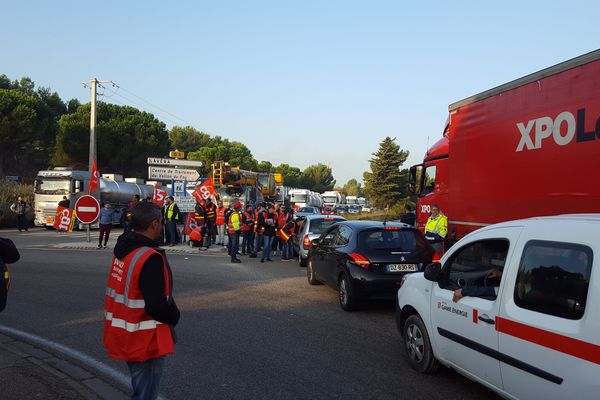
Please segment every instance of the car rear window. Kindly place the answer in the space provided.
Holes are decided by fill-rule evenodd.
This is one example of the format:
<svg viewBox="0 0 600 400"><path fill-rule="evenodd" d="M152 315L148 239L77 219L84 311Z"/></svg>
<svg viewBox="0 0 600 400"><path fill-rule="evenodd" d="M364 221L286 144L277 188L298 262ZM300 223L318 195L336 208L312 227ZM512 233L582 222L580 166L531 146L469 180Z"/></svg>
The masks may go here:
<svg viewBox="0 0 600 400"><path fill-rule="evenodd" d="M401 229L395 230L379 228L360 232L358 237L359 245L362 248L403 251L410 252L414 251L418 248L424 247L424 240L415 230L407 229Z"/></svg>
<svg viewBox="0 0 600 400"><path fill-rule="evenodd" d="M320 234L322 233L328 228L332 225L336 223L342 221L339 219L328 218L324 218L322 219L314 219L310 220L309 233L312 234Z"/></svg>

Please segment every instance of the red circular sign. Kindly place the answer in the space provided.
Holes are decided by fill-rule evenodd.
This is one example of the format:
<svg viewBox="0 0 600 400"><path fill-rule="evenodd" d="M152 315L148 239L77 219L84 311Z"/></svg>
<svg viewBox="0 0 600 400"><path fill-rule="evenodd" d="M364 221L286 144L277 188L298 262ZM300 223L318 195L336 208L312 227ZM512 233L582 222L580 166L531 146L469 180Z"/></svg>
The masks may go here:
<svg viewBox="0 0 600 400"><path fill-rule="evenodd" d="M80 222L88 224L94 222L98 218L100 210L100 205L97 199L90 195L84 195L77 200L75 206L76 217L78 218Z"/></svg>

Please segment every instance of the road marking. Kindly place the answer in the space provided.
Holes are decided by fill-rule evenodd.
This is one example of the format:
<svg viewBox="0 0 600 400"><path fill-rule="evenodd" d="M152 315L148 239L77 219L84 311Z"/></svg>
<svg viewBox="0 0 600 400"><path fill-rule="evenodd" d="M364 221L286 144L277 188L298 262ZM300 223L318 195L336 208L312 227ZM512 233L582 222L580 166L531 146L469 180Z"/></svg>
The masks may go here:
<svg viewBox="0 0 600 400"><path fill-rule="evenodd" d="M77 212L96 212L97 210L97 208L95 207L91 207L81 206L77 208Z"/></svg>
<svg viewBox="0 0 600 400"><path fill-rule="evenodd" d="M54 352L63 354L115 381L126 388L131 388L131 382L130 377L111 367L79 351L61 344L30 333L13 328L0 324L0 332L19 339L44 348L49 349ZM160 400L167 400L163 397L159 397Z"/></svg>

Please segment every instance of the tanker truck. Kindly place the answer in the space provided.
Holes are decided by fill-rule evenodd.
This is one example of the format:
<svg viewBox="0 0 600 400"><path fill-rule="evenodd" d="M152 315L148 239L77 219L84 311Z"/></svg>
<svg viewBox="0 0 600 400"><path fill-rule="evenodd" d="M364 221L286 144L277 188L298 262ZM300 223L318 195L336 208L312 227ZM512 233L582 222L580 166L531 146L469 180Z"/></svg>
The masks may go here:
<svg viewBox="0 0 600 400"><path fill-rule="evenodd" d="M35 179L34 186L35 218L34 222L36 226L43 226L50 230L53 226L55 216L59 201L65 196L71 203L71 207L74 207L76 199L87 193L90 177L90 171L80 171L65 167L57 167L51 170L39 171ZM141 179L127 177L124 181L121 176L114 174L103 174L99 181L99 190L93 194L101 204L108 201L115 210L113 224L120 224L122 211L127 205L135 194L139 195L142 199L149 195L153 196L154 186L143 183Z"/></svg>

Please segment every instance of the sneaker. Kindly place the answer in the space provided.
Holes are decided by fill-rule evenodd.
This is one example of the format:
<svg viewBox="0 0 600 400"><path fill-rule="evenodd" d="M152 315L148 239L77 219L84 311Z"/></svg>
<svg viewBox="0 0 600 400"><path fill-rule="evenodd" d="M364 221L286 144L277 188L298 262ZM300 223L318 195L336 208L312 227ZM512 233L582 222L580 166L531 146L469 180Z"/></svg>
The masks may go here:
<svg viewBox="0 0 600 400"><path fill-rule="evenodd" d="M104 243L103 248L105 248L106 250L107 246L106 243L105 245Z"/></svg>
<svg viewBox="0 0 600 400"><path fill-rule="evenodd" d="M231 260L231 263L241 263L241 260L240 260L236 258L235 258Z"/></svg>
<svg viewBox="0 0 600 400"><path fill-rule="evenodd" d="M97 249L101 249L102 247L103 246L99 245L98 244Z"/></svg>

